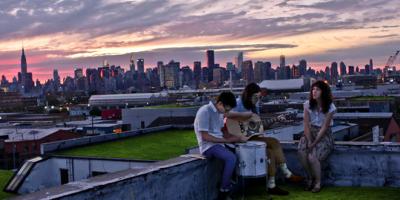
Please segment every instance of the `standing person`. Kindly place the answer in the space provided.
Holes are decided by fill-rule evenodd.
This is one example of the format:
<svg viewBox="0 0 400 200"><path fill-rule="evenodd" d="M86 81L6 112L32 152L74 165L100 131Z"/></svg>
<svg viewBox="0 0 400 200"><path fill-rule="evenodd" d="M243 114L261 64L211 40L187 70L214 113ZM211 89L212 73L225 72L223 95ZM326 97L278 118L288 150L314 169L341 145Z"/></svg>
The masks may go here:
<svg viewBox="0 0 400 200"><path fill-rule="evenodd" d="M296 183L297 182L301 182L303 178L295 175L288 169L282 148L279 141L277 139L270 137L259 136L255 136L250 138L250 140L261 141L266 143L267 145L266 153L270 161L268 165L268 174L267 193L274 195L287 195L290 193L278 187L275 183L275 177L277 170L278 165L288 181ZM241 97L237 98L236 101L237 106L230 112L224 115L228 118L241 121L245 121L251 118L253 114L259 114L259 108L258 104L261 96L261 88L255 83L251 83L247 85L242 93Z"/></svg>
<svg viewBox="0 0 400 200"><path fill-rule="evenodd" d="M329 85L322 81L318 81L312 84L309 100L304 103L304 134L301 138L298 147L298 152L301 162L307 173L307 183L305 190L309 191L310 190L314 193L321 191L321 165L326 159L332 151L334 147L334 140L331 131L331 127L333 124L333 116L336 112L336 108L332 101L332 94Z"/></svg>
<svg viewBox="0 0 400 200"><path fill-rule="evenodd" d="M226 131L222 132L222 129L224 125L223 118L223 114L229 111L236 106L235 96L230 92L222 92L217 98L215 103L211 102L208 104L201 107L197 113L194 122L194 128L197 140L199 145L200 153L209 158L215 157L216 158L223 161L224 164L219 197L226 197L232 189L231 180L236 164L236 155L222 145L225 143L244 142L249 138L242 136L230 136L225 139L223 135L228 133Z"/></svg>

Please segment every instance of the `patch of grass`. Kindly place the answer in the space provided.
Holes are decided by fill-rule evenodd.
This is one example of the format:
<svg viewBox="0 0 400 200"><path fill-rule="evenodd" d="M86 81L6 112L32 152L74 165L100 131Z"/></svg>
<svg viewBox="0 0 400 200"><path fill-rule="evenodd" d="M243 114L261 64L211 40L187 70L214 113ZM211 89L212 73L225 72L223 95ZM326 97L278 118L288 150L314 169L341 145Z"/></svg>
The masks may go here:
<svg viewBox="0 0 400 200"><path fill-rule="evenodd" d="M347 199L356 200L378 200L376 199L393 200L400 198L400 188L380 187L338 187L328 186L322 188L321 192L315 194L307 191L303 191L303 187L301 186L287 185L279 186L291 193L287 196L272 196L274 200L349 200ZM246 191L246 199L251 200L257 200L266 199L265 186L260 185L250 188Z"/></svg>
<svg viewBox="0 0 400 200"><path fill-rule="evenodd" d="M9 198L13 196L15 195L13 194L4 192L3 190L5 186L12 176L13 174L14 173L10 170L0 170L0 190L1 188L0 195L0 199L4 199Z"/></svg>
<svg viewBox="0 0 400 200"><path fill-rule="evenodd" d="M139 136L108 142L86 146L58 152L56 153L57 155L76 156L84 156L93 157L112 158L136 159L151 160L164 160L178 156L184 153L186 148L196 146L197 142L194 131L192 130L169 130L166 131Z"/></svg>

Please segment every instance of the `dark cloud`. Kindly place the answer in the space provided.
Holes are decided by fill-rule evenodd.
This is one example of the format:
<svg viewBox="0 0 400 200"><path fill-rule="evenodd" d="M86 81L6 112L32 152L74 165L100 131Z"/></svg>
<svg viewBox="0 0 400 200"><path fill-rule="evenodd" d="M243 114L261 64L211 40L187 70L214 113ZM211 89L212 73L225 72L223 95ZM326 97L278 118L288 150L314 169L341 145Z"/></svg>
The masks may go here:
<svg viewBox="0 0 400 200"><path fill-rule="evenodd" d="M399 34L388 34L386 35L381 35L369 36L369 38L389 38L399 36Z"/></svg>

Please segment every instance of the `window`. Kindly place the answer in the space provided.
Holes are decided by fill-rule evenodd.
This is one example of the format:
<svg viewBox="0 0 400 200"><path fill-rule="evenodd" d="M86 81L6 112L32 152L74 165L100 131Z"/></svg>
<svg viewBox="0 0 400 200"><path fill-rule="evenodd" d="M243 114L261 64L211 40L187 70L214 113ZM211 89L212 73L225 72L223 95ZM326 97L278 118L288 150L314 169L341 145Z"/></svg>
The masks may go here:
<svg viewBox="0 0 400 200"><path fill-rule="evenodd" d="M68 169L61 169L60 167L60 173L61 185L68 183L69 181L68 173Z"/></svg>

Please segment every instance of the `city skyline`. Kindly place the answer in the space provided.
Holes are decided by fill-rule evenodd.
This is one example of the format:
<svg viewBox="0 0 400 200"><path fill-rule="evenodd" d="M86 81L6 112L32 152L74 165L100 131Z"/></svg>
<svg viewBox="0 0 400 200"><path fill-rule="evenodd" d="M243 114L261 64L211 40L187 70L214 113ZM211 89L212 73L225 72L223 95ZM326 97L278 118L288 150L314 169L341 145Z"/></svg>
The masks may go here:
<svg viewBox="0 0 400 200"><path fill-rule="evenodd" d="M400 6L393 1L324 1L298 1L238 2L234 4L222 1L214 3L208 1L194 2L187 1L183 3L178 1L169 2L159 1L150 2L132 1L84 1L57 1L51 3L11 2L0 3L0 24L8 29L2 29L0 39L0 70L10 80L20 69L21 46L25 47L29 72L33 72L33 79L48 80L52 75L53 69L57 69L62 77L73 74L74 67L84 68L101 66L105 58L112 64L119 65L128 70L131 53L135 54L135 59L144 58L146 68L156 66L158 60L166 62L172 59L180 61L183 66L188 65L193 68L193 61L202 61L202 66L206 66L205 50L215 49L215 61L225 68L226 62L233 62L239 51L244 51L244 60L263 61L271 61L275 68L279 63L279 55L285 55L287 64L298 64L299 60L306 59L309 66L323 68L333 62L343 61L348 65L364 67L372 57L375 66L383 66L390 55L400 48L400 37L398 33L400 29L398 10Z"/></svg>

